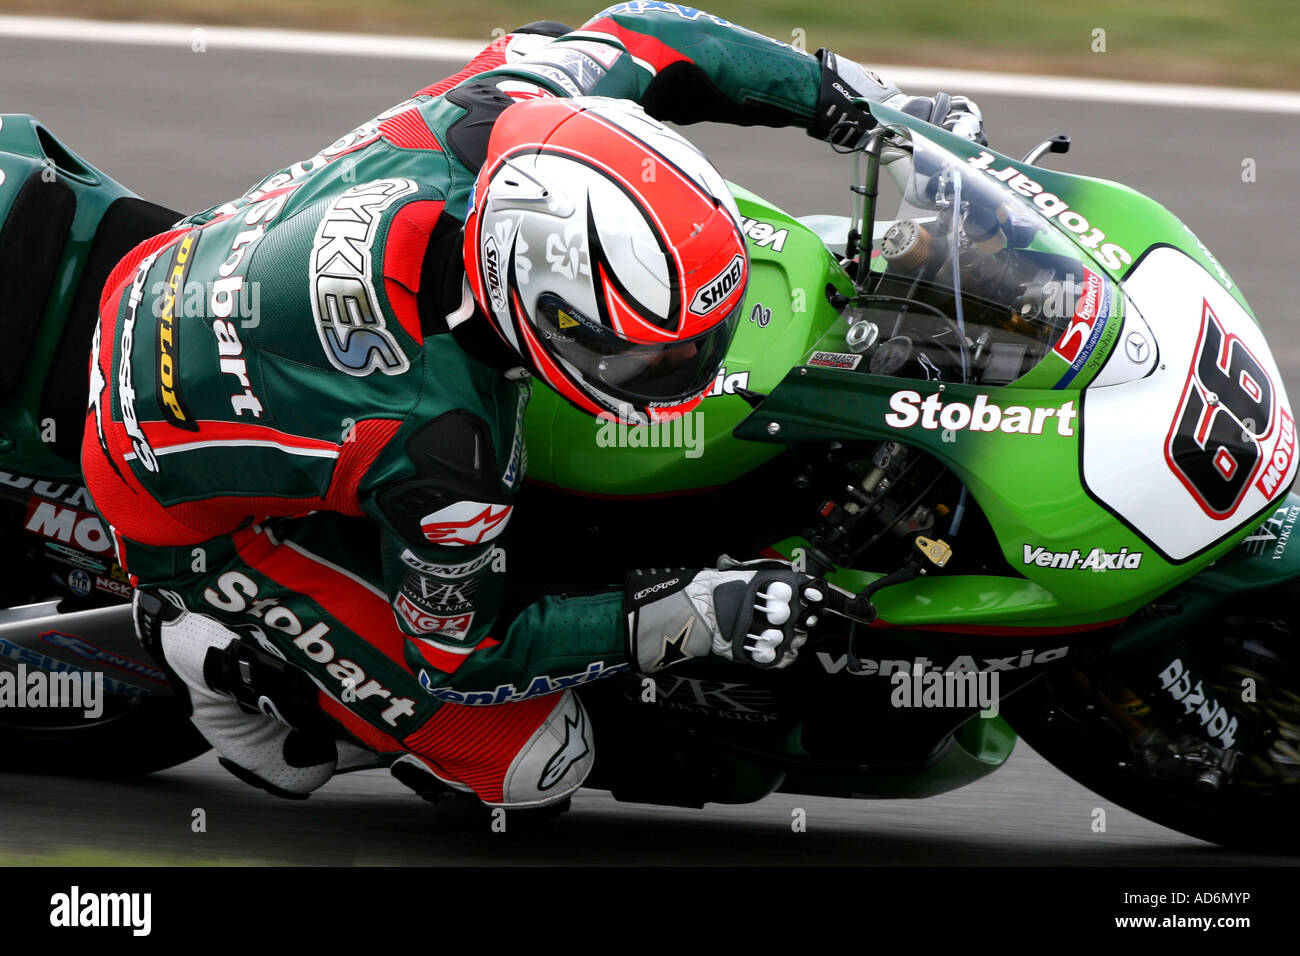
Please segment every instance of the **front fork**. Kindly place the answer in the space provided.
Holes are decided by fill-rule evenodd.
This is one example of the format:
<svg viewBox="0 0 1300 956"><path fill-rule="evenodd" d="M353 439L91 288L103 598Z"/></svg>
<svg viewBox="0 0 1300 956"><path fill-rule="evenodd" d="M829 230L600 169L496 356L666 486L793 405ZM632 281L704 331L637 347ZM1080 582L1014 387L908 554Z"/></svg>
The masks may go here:
<svg viewBox="0 0 1300 956"><path fill-rule="evenodd" d="M1155 776L1190 775L1201 788L1214 790L1230 775L1239 752L1264 748L1277 729L1258 717L1258 710L1245 707L1252 685L1243 680L1240 700L1218 688L1193 665L1191 648L1185 635L1197 629L1218 629L1211 639L1220 637L1230 608L1243 607L1250 618L1250 601L1258 602L1261 593L1300 578L1300 546L1290 548L1290 533L1300 514L1300 495L1290 494L1271 511L1264 523L1228 554L1186 582L1165 600L1144 608L1094 662L1101 671L1114 679L1096 690L1099 701L1115 723L1126 731L1141 766ZM1151 718L1161 719L1160 726L1177 729L1176 736L1161 732Z"/></svg>
<svg viewBox="0 0 1300 956"><path fill-rule="evenodd" d="M1128 737L1135 769L1143 775L1155 778L1190 780L1197 789L1214 793L1231 777L1240 753L1247 744L1252 751L1263 744L1271 729L1252 720L1243 709L1233 708L1231 699L1218 695L1211 681L1191 666L1187 643L1179 641L1142 655L1103 655L1084 681L1095 681L1097 686L1088 688L1103 711Z"/></svg>

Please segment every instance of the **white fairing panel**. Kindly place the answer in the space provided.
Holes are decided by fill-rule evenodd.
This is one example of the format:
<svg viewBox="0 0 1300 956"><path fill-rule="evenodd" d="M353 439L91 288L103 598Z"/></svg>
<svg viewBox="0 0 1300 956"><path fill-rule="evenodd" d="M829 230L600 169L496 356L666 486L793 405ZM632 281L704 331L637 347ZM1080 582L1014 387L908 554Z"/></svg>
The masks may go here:
<svg viewBox="0 0 1300 956"><path fill-rule="evenodd" d="M1158 341L1144 319L1135 308L1128 308L1124 316L1123 325L1105 365L1090 386L1094 388L1128 382L1147 376L1159 358Z"/></svg>
<svg viewBox="0 0 1300 956"><path fill-rule="evenodd" d="M1173 561L1184 560L1221 540L1286 492L1296 474L1295 425L1278 369L1259 327L1211 274L1177 248L1161 247L1148 254L1124 283L1125 290L1145 321L1158 363L1146 377L1118 383L1104 374L1087 390L1083 408L1082 476L1089 491ZM1149 356L1137 354L1124 360L1140 367ZM1124 336L1115 343L1116 355L1125 349Z"/></svg>

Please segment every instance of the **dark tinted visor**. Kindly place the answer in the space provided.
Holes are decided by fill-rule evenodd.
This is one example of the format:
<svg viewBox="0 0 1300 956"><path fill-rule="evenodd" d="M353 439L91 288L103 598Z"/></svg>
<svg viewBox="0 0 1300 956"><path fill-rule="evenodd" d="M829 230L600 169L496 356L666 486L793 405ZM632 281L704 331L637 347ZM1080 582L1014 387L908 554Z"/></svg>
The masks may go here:
<svg viewBox="0 0 1300 956"><path fill-rule="evenodd" d="M543 292L537 303L537 327L546 348L558 359L575 369L584 381L601 390L639 404L654 403L675 404L707 390L724 358L741 314L740 304L720 323L707 332L688 340L652 345L629 343L611 330L590 319L556 295Z"/></svg>

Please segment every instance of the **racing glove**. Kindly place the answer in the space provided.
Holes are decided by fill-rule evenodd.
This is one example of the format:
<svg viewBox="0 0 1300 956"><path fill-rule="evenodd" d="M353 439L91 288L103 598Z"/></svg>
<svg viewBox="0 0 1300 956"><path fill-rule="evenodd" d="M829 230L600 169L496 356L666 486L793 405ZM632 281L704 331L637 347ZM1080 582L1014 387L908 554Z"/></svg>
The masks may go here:
<svg viewBox="0 0 1300 956"><path fill-rule="evenodd" d="M819 100L809 135L848 149L858 148L866 135L876 124L868 111L852 104L856 97L882 103L983 145L987 145L981 110L967 97L939 93L932 97L908 96L873 71L823 48L817 54L822 67Z"/></svg>
<svg viewBox="0 0 1300 956"><path fill-rule="evenodd" d="M631 658L642 673L653 673L678 662L713 655L765 669L783 668L792 663L807 637L807 629L815 625L827 592L825 582L794 570L787 562L770 560L738 562L724 556L716 569L651 569L629 573L624 600Z"/></svg>
<svg viewBox="0 0 1300 956"><path fill-rule="evenodd" d="M966 97L937 93L934 97L914 96L904 98L886 104L981 145L987 145L982 116L979 107Z"/></svg>
<svg viewBox="0 0 1300 956"><path fill-rule="evenodd" d="M276 796L303 800L332 776L337 763L337 748L318 707L318 689L307 673L272 654L212 618L182 609L152 592L136 591L133 603L135 625L141 641L170 676L179 698L188 699L191 722L218 753L220 763L237 778Z"/></svg>

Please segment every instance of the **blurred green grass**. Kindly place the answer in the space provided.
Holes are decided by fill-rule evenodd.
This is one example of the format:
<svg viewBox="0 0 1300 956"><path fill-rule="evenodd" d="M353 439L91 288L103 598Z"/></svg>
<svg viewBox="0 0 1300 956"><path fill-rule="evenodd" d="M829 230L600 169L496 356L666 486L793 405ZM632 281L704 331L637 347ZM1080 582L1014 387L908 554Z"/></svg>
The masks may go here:
<svg viewBox="0 0 1300 956"><path fill-rule="evenodd" d="M787 42L801 29L808 50L823 46L869 61L1110 78L1129 78L1300 89L1300 7L1292 0L1144 0L1094 0L1089 4L1066 0L990 0L958 5L949 0L902 0L896 3L812 4L781 0L715 0L704 9ZM494 28L507 29L535 19L557 19L575 26L603 8L598 0L189 0L0 0L0 12L223 25L264 26L489 39ZM1093 52L1094 30L1105 30L1105 52Z"/></svg>

